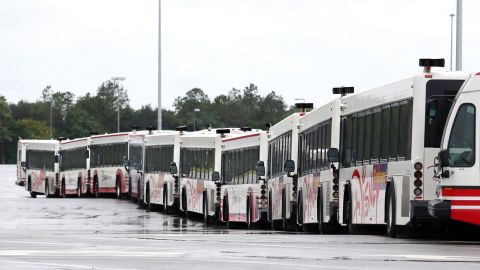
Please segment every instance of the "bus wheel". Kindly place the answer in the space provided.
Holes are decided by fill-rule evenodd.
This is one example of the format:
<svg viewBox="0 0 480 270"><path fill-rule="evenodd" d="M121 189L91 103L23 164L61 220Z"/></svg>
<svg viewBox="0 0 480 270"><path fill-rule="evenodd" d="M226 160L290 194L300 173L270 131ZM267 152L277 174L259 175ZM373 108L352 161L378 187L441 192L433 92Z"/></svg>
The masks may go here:
<svg viewBox="0 0 480 270"><path fill-rule="evenodd" d="M117 176L116 185L116 198L119 199L121 198L121 189L120 182Z"/></svg>
<svg viewBox="0 0 480 270"><path fill-rule="evenodd" d="M286 208L286 191L284 188L282 191L282 230L285 231L287 230L287 225Z"/></svg>
<svg viewBox="0 0 480 270"><path fill-rule="evenodd" d="M37 195L36 192L31 191L30 194L31 198L36 198Z"/></svg>
<svg viewBox="0 0 480 270"><path fill-rule="evenodd" d="M323 192L322 187L320 187L318 188L317 199L317 214L318 226L318 230L320 234L324 234L325 232L325 230L323 222Z"/></svg>
<svg viewBox="0 0 480 270"><path fill-rule="evenodd" d="M81 196L81 181L79 178L77 181L77 197L80 198Z"/></svg>
<svg viewBox="0 0 480 270"><path fill-rule="evenodd" d="M147 183L145 194L145 200L146 206L148 211L151 211L152 209L152 208L150 200L150 183Z"/></svg>
<svg viewBox="0 0 480 270"><path fill-rule="evenodd" d="M395 217L396 217L395 193L393 184L388 187L387 194L387 204L386 215L387 231L387 235L393 238L396 234L396 224L395 226L396 221Z"/></svg>
<svg viewBox="0 0 480 270"><path fill-rule="evenodd" d="M246 219L247 229L250 230L252 229L252 217L251 200L251 196L249 195L247 195L246 202Z"/></svg>
<svg viewBox="0 0 480 270"><path fill-rule="evenodd" d="M94 196L95 198L99 198L99 185L97 176L94 177L93 189L94 191L93 190Z"/></svg>
<svg viewBox="0 0 480 270"><path fill-rule="evenodd" d="M141 190L140 185L140 179L138 179L137 184L137 202L140 207L142 204L143 197L144 195L142 197L142 199L140 195L141 195L140 190Z"/></svg>
<svg viewBox="0 0 480 270"><path fill-rule="evenodd" d="M182 187L182 209L184 213L184 217L187 218L188 218L188 214L187 199L186 188L184 187Z"/></svg>
<svg viewBox="0 0 480 270"><path fill-rule="evenodd" d="M61 186L61 190L62 190L61 194L63 198L66 198L66 183L64 177L62 180Z"/></svg>
<svg viewBox="0 0 480 270"><path fill-rule="evenodd" d="M227 228L230 228L229 216L228 201L228 196L224 196L223 200L223 204L222 211L223 221L226 222Z"/></svg>
<svg viewBox="0 0 480 270"><path fill-rule="evenodd" d="M49 184L48 179L46 179L45 184L45 192L46 198L50 198L49 189Z"/></svg>
<svg viewBox="0 0 480 270"><path fill-rule="evenodd" d="M347 221L346 221L349 233L351 234L355 234L357 233L357 229L355 225L354 223L353 225L353 204L351 194L351 187L349 184L348 187L345 189L348 189L348 196L344 196L345 199L346 197L345 210L345 214L344 216L346 217Z"/></svg>
<svg viewBox="0 0 480 270"><path fill-rule="evenodd" d="M168 187L167 183L164 183L163 192L163 206L164 204L163 210L164 214L167 214L168 199L167 195L168 197Z"/></svg>
<svg viewBox="0 0 480 270"><path fill-rule="evenodd" d="M131 199L133 199L132 192L132 178L130 174L129 177L129 184L128 193L128 197ZM138 185L137 187L137 197L138 195Z"/></svg>
<svg viewBox="0 0 480 270"><path fill-rule="evenodd" d="M205 226L209 225L208 224L208 194L206 190L204 190L203 193L203 221Z"/></svg>
<svg viewBox="0 0 480 270"><path fill-rule="evenodd" d="M299 190L297 194L298 194L298 198L297 215L297 224L301 226L302 226L303 231L306 231L306 225L302 224L304 223L303 216L304 215L303 208L303 194L302 190Z"/></svg>
<svg viewBox="0 0 480 270"><path fill-rule="evenodd" d="M272 191L270 190L268 194L268 219L270 222L270 227L273 231L274 229L274 224L272 216L273 218L272 208L273 210L272 201Z"/></svg>

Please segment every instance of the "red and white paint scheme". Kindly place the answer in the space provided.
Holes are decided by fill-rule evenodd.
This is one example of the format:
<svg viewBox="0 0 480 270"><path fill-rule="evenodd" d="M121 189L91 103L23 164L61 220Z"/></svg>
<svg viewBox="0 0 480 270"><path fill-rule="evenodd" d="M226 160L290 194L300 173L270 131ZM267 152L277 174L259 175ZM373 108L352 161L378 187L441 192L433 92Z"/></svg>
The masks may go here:
<svg viewBox="0 0 480 270"><path fill-rule="evenodd" d="M268 132L268 148L267 181L269 214L268 219L273 229L278 228L285 230L292 224L297 224L296 210L297 206L296 187L297 183L297 172L296 168L290 175L285 170L284 165L287 160L292 160L296 165L298 162L298 142L299 120L305 113L294 113L271 127Z"/></svg>
<svg viewBox="0 0 480 270"><path fill-rule="evenodd" d="M186 214L191 213L202 214L206 223L210 217L221 217L222 195L222 191L229 199L230 205L235 205L233 194L230 194L228 188L221 189L223 184L227 184L229 179L222 179L222 152L226 149L232 150L237 148L245 142L243 147L250 146L254 147L260 143L260 130L231 128L229 129L220 129L204 130L181 135L180 152L180 208ZM255 169L255 165L259 157L257 153L257 157L252 157L250 161L253 165L250 171ZM233 217L237 213L245 212L245 210L237 210L233 209L232 212ZM250 193L256 198L260 194L251 189ZM242 187L245 189L244 199L248 193L248 187ZM229 215L224 216L228 219ZM234 192L231 188L230 192ZM253 180L254 175L251 176ZM238 221L242 220L240 217Z"/></svg>
<svg viewBox="0 0 480 270"><path fill-rule="evenodd" d="M421 59L420 63L425 73L371 90L341 98L340 151L341 160L339 174L339 222L348 226L350 232L356 231L358 225L383 224L387 226L387 234L393 237L398 226L413 226L417 223L433 222L428 212L428 201L435 198L436 186L432 178L434 173L433 160L439 150L441 139L452 101L469 74L459 72L431 72L431 66L443 66L443 59Z"/></svg>
<svg viewBox="0 0 480 270"><path fill-rule="evenodd" d="M338 171L332 169L330 164L327 159L327 152L329 148L339 148L340 118L340 107L341 103L340 99L337 99L308 113L299 119L298 152L298 194L297 211L298 215L297 222L302 228L307 231L315 230L317 226L321 233L325 231L327 226L337 224L338 199L339 198L338 187Z"/></svg>
<svg viewBox="0 0 480 270"><path fill-rule="evenodd" d="M139 196L147 206L163 206L165 211L169 208L172 209L178 208L179 202L179 181L177 173L172 174L171 167L173 165L178 169L180 157L180 131L157 131L150 135L145 136L144 142L145 146L144 163L144 174L143 181L139 182L141 193Z"/></svg>
<svg viewBox="0 0 480 270"><path fill-rule="evenodd" d="M90 170L90 160L89 155L90 137L81 138L72 140L65 140L60 142L59 162L60 170L60 196L76 195L78 197L91 191L92 185L93 183Z"/></svg>
<svg viewBox="0 0 480 270"><path fill-rule="evenodd" d="M480 164L479 160L480 154L480 132L477 132L480 125L477 108L480 108L480 72L474 72L470 76L454 100L454 105L451 110L445 130L439 155L437 160L439 169L435 178L438 182L437 194L438 198L429 202L429 213L435 217L449 219L472 224L480 225Z"/></svg>
<svg viewBox="0 0 480 270"><path fill-rule="evenodd" d="M20 186L24 186L26 181L26 144L28 140L19 139L18 141L17 152L17 179L15 183Z"/></svg>
<svg viewBox="0 0 480 270"><path fill-rule="evenodd" d="M265 179L261 179L256 173L256 168L258 161L266 162L268 155L267 132L245 128L239 133L233 130L233 133L225 134L221 141L221 183L217 184L216 202L220 202L221 208L220 220L230 225L230 223L246 223L249 229L255 223L267 221L268 207L267 189Z"/></svg>
<svg viewBox="0 0 480 270"><path fill-rule="evenodd" d="M59 177L58 173L59 171L58 158L59 142L56 140L28 140L24 142L26 153L26 184L25 186L26 190L30 192L31 197L35 197L40 194L44 194L48 197L51 195L58 194L59 190Z"/></svg>
<svg viewBox="0 0 480 270"><path fill-rule="evenodd" d="M141 176L143 157L143 149L144 137L149 131L134 131L130 132L118 133L111 134L95 135L90 137L90 170L93 181L91 192L96 195L103 193L115 193L118 198L137 190L137 184Z"/></svg>

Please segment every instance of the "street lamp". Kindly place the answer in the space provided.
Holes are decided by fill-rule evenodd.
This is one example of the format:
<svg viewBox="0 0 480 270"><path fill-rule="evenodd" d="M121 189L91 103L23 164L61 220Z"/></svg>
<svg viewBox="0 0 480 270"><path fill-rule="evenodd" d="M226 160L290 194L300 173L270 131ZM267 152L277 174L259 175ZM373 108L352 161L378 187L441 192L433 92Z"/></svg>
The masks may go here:
<svg viewBox="0 0 480 270"><path fill-rule="evenodd" d="M454 70L453 69L453 21L455 14L453 14L453 13L449 15L451 19L451 32L450 49L450 71Z"/></svg>
<svg viewBox="0 0 480 270"><path fill-rule="evenodd" d="M117 132L120 132L120 98L119 85L118 81L123 81L127 79L124 77L111 77L111 81L112 79L115 83L117 91Z"/></svg>
<svg viewBox="0 0 480 270"><path fill-rule="evenodd" d="M200 109L199 108L195 108L193 112L194 114L194 124L193 122L194 126L194 132L196 129L196 112L200 112Z"/></svg>

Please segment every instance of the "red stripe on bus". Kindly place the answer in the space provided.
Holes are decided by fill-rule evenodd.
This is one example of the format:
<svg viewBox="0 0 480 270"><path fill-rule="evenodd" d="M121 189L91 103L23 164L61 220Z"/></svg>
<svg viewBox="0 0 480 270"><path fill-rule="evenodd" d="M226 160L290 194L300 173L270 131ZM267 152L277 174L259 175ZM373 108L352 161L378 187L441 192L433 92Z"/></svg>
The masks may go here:
<svg viewBox="0 0 480 270"><path fill-rule="evenodd" d="M454 206L480 206L480 200L453 200L452 202L451 200L451 205Z"/></svg>
<svg viewBox="0 0 480 270"><path fill-rule="evenodd" d="M451 214L451 219L469 223L477 225L480 225L480 209L452 209Z"/></svg>
<svg viewBox="0 0 480 270"><path fill-rule="evenodd" d="M116 193L116 188L99 188L99 193Z"/></svg>
<svg viewBox="0 0 480 270"><path fill-rule="evenodd" d="M442 190L442 196L480 196L480 188L461 188L447 187L443 187Z"/></svg>
<svg viewBox="0 0 480 270"><path fill-rule="evenodd" d="M257 133L255 134L251 134L238 137L226 139L222 140L222 142L225 142L237 140L251 137L259 136L260 134L261 133Z"/></svg>

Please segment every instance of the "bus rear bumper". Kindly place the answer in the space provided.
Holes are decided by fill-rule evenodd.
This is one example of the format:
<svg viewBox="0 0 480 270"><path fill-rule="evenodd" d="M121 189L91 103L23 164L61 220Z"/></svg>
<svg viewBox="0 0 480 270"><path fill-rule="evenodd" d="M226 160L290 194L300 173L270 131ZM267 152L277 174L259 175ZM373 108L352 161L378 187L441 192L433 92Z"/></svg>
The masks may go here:
<svg viewBox="0 0 480 270"><path fill-rule="evenodd" d="M451 215L451 201L445 200L436 199L428 202L428 212L430 216L438 218L444 218L450 219Z"/></svg>

